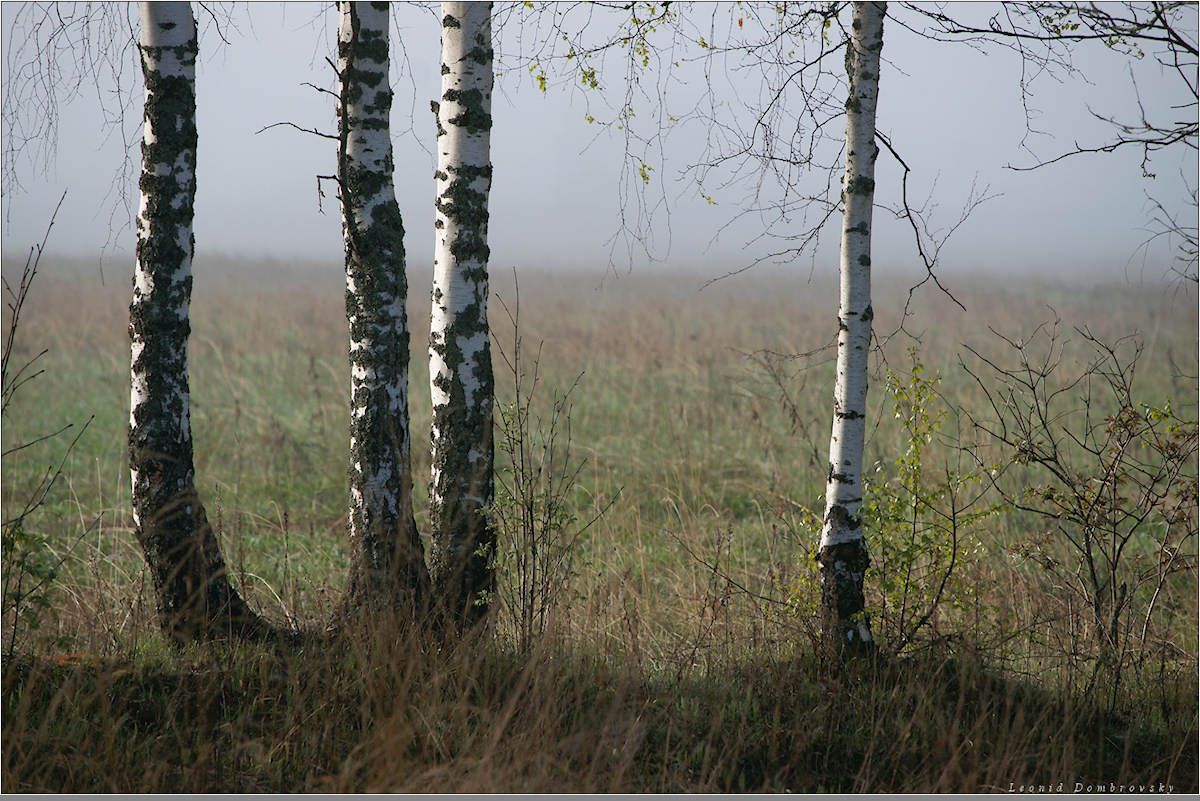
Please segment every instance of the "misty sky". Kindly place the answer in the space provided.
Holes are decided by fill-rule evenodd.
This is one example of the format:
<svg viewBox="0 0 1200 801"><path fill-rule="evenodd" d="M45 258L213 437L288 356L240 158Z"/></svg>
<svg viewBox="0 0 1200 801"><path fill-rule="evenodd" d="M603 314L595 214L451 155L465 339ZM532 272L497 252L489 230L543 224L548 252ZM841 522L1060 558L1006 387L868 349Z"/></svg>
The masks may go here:
<svg viewBox="0 0 1200 801"><path fill-rule="evenodd" d="M1181 147L1154 160L1155 180L1143 178L1138 150L1078 157L1029 173L1004 168L1036 161L1019 147L1027 127L1019 89L1021 62L1006 50L980 54L963 45L933 44L895 26L886 30L878 122L911 165L910 194L922 200L933 192L935 226L954 223L973 183L1001 196L977 208L942 252L942 270L1026 273L1081 269L1098 276L1161 277L1174 253L1164 243L1141 251L1151 213L1147 193L1187 218L1183 174L1195 182L1196 155ZM599 77L611 96L555 84L543 94L524 70L500 75L495 93L490 237L493 267L586 268L687 269L714 276L743 266L772 247L756 239L763 224L751 215L713 235L745 206L746 185L713 192L714 206L676 178L701 152L704 131L684 126L672 132L647 192L667 196L671 213L656 217L653 262L610 241L618 228L624 139L587 122L584 115L619 99L623 75L615 70ZM319 210L315 175L335 172L335 143L286 128L254 132L280 120L334 132L333 99L300 84L335 87L325 56L333 54L337 20L329 4L261 4L235 8L224 46L203 14L198 75L198 186L195 227L198 258L207 253L340 264L342 248L339 213L331 184ZM60 194L69 191L51 240L50 251L88 258L104 257L105 270L131 260L133 233L117 189L136 197L136 173L120 174L123 146L120 133L106 130L98 95L106 97L107 84L83 92L60 110L58 145L48 170L31 158L18 164L22 187L3 196L3 251L6 256L23 254L40 236ZM428 103L439 94L439 29L432 11L407 6L396 13L392 45L402 44L406 61L393 69L396 185L412 267L432 260L434 118ZM1149 111L1182 102L1176 82L1149 62L1130 66L1127 58L1090 48L1076 61L1088 80L1042 76L1032 86L1036 128L1047 133L1027 140L1037 155L1047 159L1072 146L1104 143L1113 132L1088 111L1128 120L1137 117L1133 78ZM876 270L917 275L909 229L877 211L873 260ZM881 155L876 202L894 203L899 197L899 171ZM816 257L817 271L836 267L836 228L831 228ZM680 94L704 84L697 66L682 64ZM4 44L9 43L16 4L4 3ZM795 269L809 271L813 262L804 257ZM513 51L515 39L502 39L502 50Z"/></svg>

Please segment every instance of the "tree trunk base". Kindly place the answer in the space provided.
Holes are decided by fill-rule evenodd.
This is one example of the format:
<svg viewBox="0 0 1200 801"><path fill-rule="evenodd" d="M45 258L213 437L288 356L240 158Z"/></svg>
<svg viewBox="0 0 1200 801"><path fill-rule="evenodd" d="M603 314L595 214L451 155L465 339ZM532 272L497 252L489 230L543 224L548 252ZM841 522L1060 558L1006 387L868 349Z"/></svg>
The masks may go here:
<svg viewBox="0 0 1200 801"><path fill-rule="evenodd" d="M369 532L374 548L366 548L364 543L357 543L345 596L331 624L335 629L355 619L365 619L378 614L397 616L419 626L426 624L430 616L431 584L419 533L414 522L410 518L405 534Z"/></svg>
<svg viewBox="0 0 1200 801"><path fill-rule="evenodd" d="M156 595L160 628L173 644L180 646L193 642L224 639L265 640L274 638L278 632L252 609L229 582L226 566L214 534L195 491L191 489L162 504L152 497L141 515L144 522L136 534L150 567Z"/></svg>
<svg viewBox="0 0 1200 801"><path fill-rule="evenodd" d="M860 539L822 547L818 555L821 580L822 647L824 657L839 664L853 658L873 658L878 650L872 635L863 592L864 575L870 563L864 540Z"/></svg>

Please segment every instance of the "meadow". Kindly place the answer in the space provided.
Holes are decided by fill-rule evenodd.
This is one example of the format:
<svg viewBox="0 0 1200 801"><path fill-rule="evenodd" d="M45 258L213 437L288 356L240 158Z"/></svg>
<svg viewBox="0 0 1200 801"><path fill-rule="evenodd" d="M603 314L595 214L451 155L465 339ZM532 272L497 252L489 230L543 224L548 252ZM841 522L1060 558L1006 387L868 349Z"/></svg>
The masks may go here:
<svg viewBox="0 0 1200 801"><path fill-rule="evenodd" d="M339 264L323 268L217 261L197 263L191 338L192 423L199 488L237 587L274 624L308 633L291 644L168 647L155 628L152 590L132 529L125 444L128 410L127 277L45 259L16 333L14 364L48 351L4 412L4 450L74 423L76 428L3 457L4 520L8 521L65 454L61 478L4 552L3 782L5 791L1004 791L1020 787L1197 789L1197 307L1195 286L1137 281L1092 282L989 276L952 282L965 311L927 285L913 298L900 330L908 285L877 278L868 463L879 502L869 521L868 603L885 659L834 672L815 657L814 515L822 513L831 408L836 286L771 268L700 287L703 277L646 268L628 274L520 271L495 271L491 312L497 380L499 485L529 487L497 505L502 534L495 625L466 643L437 642L392 620L336 635L325 630L346 578L347 339ZM1094 481L1145 506L1112 572L1117 627L1101 632L1088 605L1087 572L1061 521L1035 511L1057 501L1038 462L982 433L1001 386L989 364L1018 366L1017 347L1057 361L1046 386L1065 387L1055 425L1077 488ZM1128 478L1106 478L1117 456L1105 446L1090 465L1084 430L1113 433L1123 405L1073 379L1105 365L1085 331L1137 364L1129 379L1137 424L1119 454L1140 467L1178 464L1157 501L1138 501ZM418 526L423 526L428 466L428 275L410 274L412 428ZM28 598L13 594L16 576L50 566L55 570Z"/></svg>

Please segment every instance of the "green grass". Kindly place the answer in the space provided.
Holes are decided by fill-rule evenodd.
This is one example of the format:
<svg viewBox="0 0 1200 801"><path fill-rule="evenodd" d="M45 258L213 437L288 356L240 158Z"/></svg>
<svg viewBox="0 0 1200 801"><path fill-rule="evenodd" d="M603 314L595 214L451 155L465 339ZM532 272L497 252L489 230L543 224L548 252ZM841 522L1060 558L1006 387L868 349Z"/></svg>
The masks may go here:
<svg viewBox="0 0 1200 801"><path fill-rule="evenodd" d="M583 376L572 397L571 448L583 467L569 498L579 520L605 512L588 531L541 650L520 657L504 632L469 649L440 649L390 628L290 650L218 646L173 653L154 627L152 590L132 531L125 446L128 393L127 290L44 264L20 327L14 360L48 349L41 376L24 388L4 417L4 447L92 417L53 493L28 523L63 562L38 630L18 629L18 655L4 666L4 789L141 791L1004 790L1015 783L1170 782L1177 790L1196 789L1196 542L1186 544L1190 567L1169 581L1156 628L1154 656L1141 667L1093 681L1097 661L1080 614L1036 567L1011 555L1041 524L1012 509L988 519L971 537L979 556L959 563L968 601L937 616L937 628L878 671L826 676L811 656L812 621L799 611L813 533L805 519L823 500L832 379L833 287L751 276L723 281L700 293L691 277L521 275L521 331L527 368L541 344L535 414L548 415L552 396ZM336 604L346 576L346 330L337 265L313 287L208 280L198 264L191 341L192 417L199 487L237 584L271 620L319 630ZM891 465L903 438L881 380L884 366L903 371L913 341L957 416L945 428L966 443L972 435L964 413L983 414L982 396L957 363L965 345L999 355L995 330L1022 337L1057 312L1065 329L1085 323L1107 340L1140 330L1146 345L1137 376L1141 396L1196 420L1196 294L1157 286L1014 286L979 281L955 287L968 313L932 292L917 297L905 331L885 341L874 362L867 464ZM413 275L411 397L418 522L423 528L428 469L427 292ZM4 457L4 517L65 449L68 434ZM876 289L877 332L896 329L906 287ZM513 328L497 302L491 315L497 343L511 352ZM1079 368L1088 351L1072 336L1061 369ZM938 442L929 454L931 469L959 455ZM511 398L513 380L497 359L498 395ZM501 275L493 291L513 306L512 277ZM12 608L5 608L5 646L14 634Z"/></svg>

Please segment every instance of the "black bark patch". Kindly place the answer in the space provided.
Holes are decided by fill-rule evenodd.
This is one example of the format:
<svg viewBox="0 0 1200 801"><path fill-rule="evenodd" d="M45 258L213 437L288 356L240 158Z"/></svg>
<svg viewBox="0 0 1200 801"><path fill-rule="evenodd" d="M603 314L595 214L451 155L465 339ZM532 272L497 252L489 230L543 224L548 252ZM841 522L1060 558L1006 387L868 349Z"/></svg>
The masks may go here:
<svg viewBox="0 0 1200 801"><path fill-rule="evenodd" d="M403 221L394 195L391 141L382 155L367 161L352 161L347 143L364 138L364 131L386 131L393 96L385 78L389 59L386 30L364 30L354 5L350 5L351 36L339 41L340 70L338 174L342 200L346 272L355 289L346 291L351 366L360 368L352 379L350 427L351 449L348 471L351 489L364 499L361 507L352 500L350 513L351 567L344 612L387 609L418 619L429 601L429 579L420 538L413 516L411 492L410 440L406 382L410 348L405 305L407 294ZM349 112L369 91L375 94L360 120ZM382 195L385 201L374 205L368 218L360 212L368 202ZM370 484L366 477L384 476L381 487ZM392 395L398 396L398 409L393 409Z"/></svg>
<svg viewBox="0 0 1200 801"><path fill-rule="evenodd" d="M137 267L150 289L143 290L135 276L129 321L130 342L142 348L131 366L132 379L146 388L144 400L132 411L127 453L135 476L131 493L137 524L135 535L147 559L155 590L159 624L173 643L224 636L267 636L270 630L228 583L225 564L195 487L192 436L190 426L187 350L192 279L186 271L194 252L193 224L197 141L194 68L197 46L194 34L184 45L165 47L139 46L146 89L145 119L156 140L142 145L143 170L138 183L144 200L137 227ZM167 49L188 72L165 77L157 67ZM174 22L160 25L165 31L177 27Z"/></svg>
<svg viewBox="0 0 1200 801"><path fill-rule="evenodd" d="M871 562L864 541L861 537L850 541L821 547L817 557L820 568L824 644L828 654L840 660L845 654L873 650L873 642L869 637L869 622L866 614L863 587L865 573ZM839 512L846 517L845 509L834 505L830 515ZM867 638L863 638L862 627L868 631Z"/></svg>

